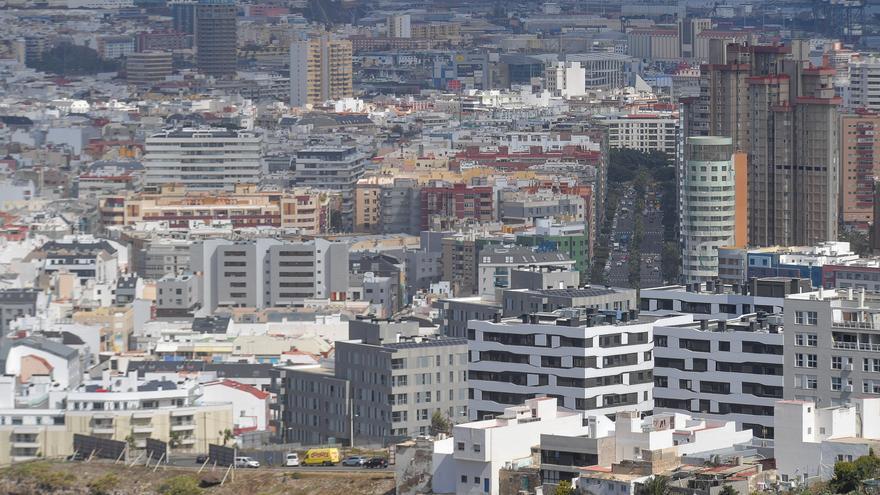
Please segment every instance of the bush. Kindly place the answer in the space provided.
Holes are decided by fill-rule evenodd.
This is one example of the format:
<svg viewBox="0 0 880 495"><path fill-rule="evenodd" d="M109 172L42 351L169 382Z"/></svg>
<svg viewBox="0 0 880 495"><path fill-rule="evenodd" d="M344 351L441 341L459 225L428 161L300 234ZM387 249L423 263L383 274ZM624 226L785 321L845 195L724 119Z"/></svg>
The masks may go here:
<svg viewBox="0 0 880 495"><path fill-rule="evenodd" d="M185 475L178 475L167 480L160 485L157 492L161 495L200 495L203 491L199 486L198 481L193 477Z"/></svg>
<svg viewBox="0 0 880 495"><path fill-rule="evenodd" d="M41 492L51 493L57 491L67 490L75 486L77 480L76 476L70 473L62 471L53 471L49 463L42 461L32 462L12 467L9 471L9 476L21 483L29 482L34 483Z"/></svg>
<svg viewBox="0 0 880 495"><path fill-rule="evenodd" d="M90 491L90 495L111 495L121 481L114 473L108 473L91 481L87 485Z"/></svg>

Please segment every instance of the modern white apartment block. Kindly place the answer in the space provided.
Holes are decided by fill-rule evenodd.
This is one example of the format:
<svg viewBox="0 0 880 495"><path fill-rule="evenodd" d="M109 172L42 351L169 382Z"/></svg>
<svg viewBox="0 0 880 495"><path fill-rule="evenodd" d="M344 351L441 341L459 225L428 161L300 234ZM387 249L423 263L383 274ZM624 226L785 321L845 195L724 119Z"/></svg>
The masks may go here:
<svg viewBox="0 0 880 495"><path fill-rule="evenodd" d="M774 435L773 407L776 401L783 397L783 348L782 317L773 315L759 318L755 315L747 315L737 319L706 320L678 325L657 325L654 329L654 395L655 411L686 412L698 414L702 417L735 422L739 428L753 431L756 437L771 439Z"/></svg>
<svg viewBox="0 0 880 495"><path fill-rule="evenodd" d="M640 310L645 311L673 311L693 314L695 320L710 319L731 319L746 314L762 312L769 314L782 313L786 295L812 291L809 279L775 277L752 280L748 282L723 283L719 280L696 283L640 289Z"/></svg>
<svg viewBox="0 0 880 495"><path fill-rule="evenodd" d="M785 323L785 398L813 402L822 407L846 404L861 396L880 397L880 294L850 289L827 290L791 295L786 298Z"/></svg>
<svg viewBox="0 0 880 495"><path fill-rule="evenodd" d="M646 152L656 151L666 153L673 157L676 150L679 130L679 120L678 115L658 113L636 113L632 114L622 114L597 117L598 121L607 126L608 130L609 147L615 149L626 148Z"/></svg>
<svg viewBox="0 0 880 495"><path fill-rule="evenodd" d="M684 161L679 173L680 235L682 250L682 278L688 283L717 279L719 274L718 257L718 248L736 244L736 205L735 190L736 180L733 159L733 145L730 137L699 136L686 138Z"/></svg>
<svg viewBox="0 0 880 495"><path fill-rule="evenodd" d="M839 461L852 461L880 447L880 397L854 399L850 405L822 407L814 402L794 400L777 401L774 414L777 419L777 433L774 443L774 454L777 469L782 480L798 484L819 480L827 480L833 477L835 463Z"/></svg>
<svg viewBox="0 0 880 495"><path fill-rule="evenodd" d="M557 398L542 397L527 400L521 405L506 407L498 417L454 426L452 437L437 441L434 445L433 493L480 494L499 495L499 470L506 466L529 465L531 461L532 447L539 444L542 434L574 435L587 434L580 413L557 408Z"/></svg>
<svg viewBox="0 0 880 495"><path fill-rule="evenodd" d="M246 183L257 184L262 174L262 137L255 132L202 127L163 130L146 138L143 162L145 170L145 189L158 192L162 184L180 184L192 189L233 191L236 184Z"/></svg>
<svg viewBox="0 0 880 495"><path fill-rule="evenodd" d="M469 382L473 396L468 404L471 419L487 418L503 412L505 408L541 395L557 397L561 406L591 415L612 414L624 410L652 411L653 407L653 328L659 325L669 326L693 322L692 315L663 316L647 314L636 315L636 311L625 312L572 308L553 312L524 314L519 318L502 318L498 315L491 321L469 321L468 329L470 359Z"/></svg>

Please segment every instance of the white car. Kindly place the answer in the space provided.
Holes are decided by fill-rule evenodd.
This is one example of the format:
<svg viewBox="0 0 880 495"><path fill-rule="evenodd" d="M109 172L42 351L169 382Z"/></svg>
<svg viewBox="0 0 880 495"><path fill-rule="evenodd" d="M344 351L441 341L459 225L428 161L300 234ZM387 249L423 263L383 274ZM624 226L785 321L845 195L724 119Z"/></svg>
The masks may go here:
<svg viewBox="0 0 880 495"><path fill-rule="evenodd" d="M235 457L235 468L259 468L261 463L249 457Z"/></svg>
<svg viewBox="0 0 880 495"><path fill-rule="evenodd" d="M286 456L285 467L293 467L300 466L300 461L297 453L288 453Z"/></svg>

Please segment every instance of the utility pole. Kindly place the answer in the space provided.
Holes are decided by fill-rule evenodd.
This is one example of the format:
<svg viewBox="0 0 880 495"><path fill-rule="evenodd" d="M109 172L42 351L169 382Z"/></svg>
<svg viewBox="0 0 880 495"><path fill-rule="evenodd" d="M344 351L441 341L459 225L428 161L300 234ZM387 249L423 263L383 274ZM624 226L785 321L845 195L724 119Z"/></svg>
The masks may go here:
<svg viewBox="0 0 880 495"><path fill-rule="evenodd" d="M347 383L349 406L350 434L350 448L354 449L354 439L355 435L354 424L354 402L352 393L353 391L350 379Z"/></svg>

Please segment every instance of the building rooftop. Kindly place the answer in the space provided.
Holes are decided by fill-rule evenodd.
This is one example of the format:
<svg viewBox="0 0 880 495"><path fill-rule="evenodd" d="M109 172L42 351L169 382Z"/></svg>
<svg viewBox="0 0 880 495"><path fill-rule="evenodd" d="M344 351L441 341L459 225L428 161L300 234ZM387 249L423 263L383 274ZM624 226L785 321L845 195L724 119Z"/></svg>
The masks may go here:
<svg viewBox="0 0 880 495"><path fill-rule="evenodd" d="M382 344L382 347L393 349L405 349L429 347L449 346L462 345L467 345L468 341L466 338L451 338L441 337L439 338L425 339L417 341L412 341L384 344Z"/></svg>

